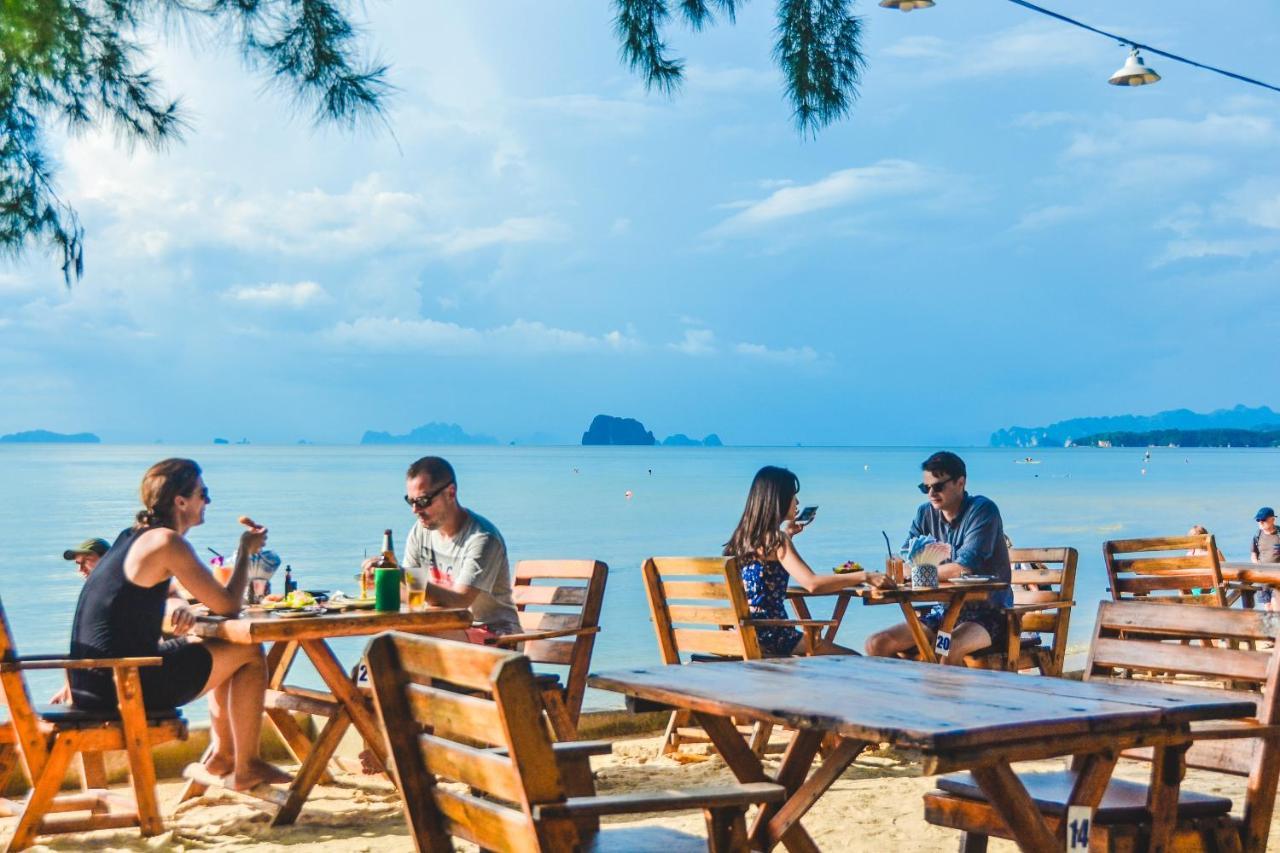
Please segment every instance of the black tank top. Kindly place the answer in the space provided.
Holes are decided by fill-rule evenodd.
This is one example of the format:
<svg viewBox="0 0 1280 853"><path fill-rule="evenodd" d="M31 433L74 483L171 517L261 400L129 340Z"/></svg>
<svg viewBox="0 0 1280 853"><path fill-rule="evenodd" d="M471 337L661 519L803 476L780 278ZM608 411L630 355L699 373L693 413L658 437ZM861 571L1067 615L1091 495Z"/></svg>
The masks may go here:
<svg viewBox="0 0 1280 853"><path fill-rule="evenodd" d="M162 628L170 581L166 579L151 587L138 586L127 579L124 568L128 553L142 532L128 529L122 532L108 552L103 556L82 587L73 623L70 652L71 658L106 658L156 655L162 635ZM115 688L110 669L97 670L70 670L68 674L76 704L89 705L106 703L115 706Z"/></svg>

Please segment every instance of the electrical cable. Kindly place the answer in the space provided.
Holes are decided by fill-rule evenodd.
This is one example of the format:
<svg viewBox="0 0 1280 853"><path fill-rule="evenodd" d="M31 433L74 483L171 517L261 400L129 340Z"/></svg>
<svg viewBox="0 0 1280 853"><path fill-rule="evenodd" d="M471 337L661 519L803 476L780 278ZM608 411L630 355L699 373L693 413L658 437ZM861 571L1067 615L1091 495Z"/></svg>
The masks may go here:
<svg viewBox="0 0 1280 853"><path fill-rule="evenodd" d="M1051 10L1039 6L1026 0L1008 0L1012 3L1083 29L1105 36L1123 44L1179 62L1213 72L1254 85L1275 91L1280 93L1280 87L1220 68L1195 61L1122 36L1107 32Z"/></svg>

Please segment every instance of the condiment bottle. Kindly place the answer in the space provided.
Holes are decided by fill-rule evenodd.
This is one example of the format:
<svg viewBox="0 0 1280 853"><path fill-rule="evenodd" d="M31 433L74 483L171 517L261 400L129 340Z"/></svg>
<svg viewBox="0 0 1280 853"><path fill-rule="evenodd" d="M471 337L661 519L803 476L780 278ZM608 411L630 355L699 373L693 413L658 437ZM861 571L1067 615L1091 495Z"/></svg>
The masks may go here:
<svg viewBox="0 0 1280 853"><path fill-rule="evenodd" d="M286 565L286 568L284 584L284 594L287 595L298 587L292 576L291 571L291 565Z"/></svg>

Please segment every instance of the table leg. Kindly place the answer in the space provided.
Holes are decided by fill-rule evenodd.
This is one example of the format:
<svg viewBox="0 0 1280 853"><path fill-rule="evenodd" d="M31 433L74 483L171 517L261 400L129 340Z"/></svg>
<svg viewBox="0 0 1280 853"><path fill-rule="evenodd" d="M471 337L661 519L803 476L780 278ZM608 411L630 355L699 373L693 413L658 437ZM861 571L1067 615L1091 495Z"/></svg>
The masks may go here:
<svg viewBox="0 0 1280 853"><path fill-rule="evenodd" d="M302 647L335 699L341 704L354 725L383 766L389 766L384 737L381 728L371 712L364 696L348 675L326 642L321 639L301 640ZM315 752L321 752L318 739ZM332 750L323 759L326 763Z"/></svg>
<svg viewBox="0 0 1280 853"><path fill-rule="evenodd" d="M752 753L746 740L729 719L708 713L695 712L697 719L736 778L743 783L776 781L768 776L758 756ZM781 840L789 851L814 851L818 849L806 830L798 822L799 814ZM821 739L820 734L811 746L805 748L810 763L816 754L817 744ZM752 844L767 850L775 841L763 844L761 839L755 839Z"/></svg>
<svg viewBox="0 0 1280 853"><path fill-rule="evenodd" d="M783 839L791 828L805 815L866 747L866 742L842 738L835 749L825 756L819 768L798 786L787 800L768 821L766 834L769 839Z"/></svg>
<svg viewBox="0 0 1280 853"><path fill-rule="evenodd" d="M1170 849L1177 818L1177 806L1182 778L1185 774L1185 756L1189 743L1157 745L1153 751L1152 771L1148 800L1148 808L1152 817L1151 835L1148 850L1152 853L1161 853Z"/></svg>
<svg viewBox="0 0 1280 853"><path fill-rule="evenodd" d="M340 708L326 723L313 746L311 754L299 769L288 789L286 800L272 820L271 826L292 825L311 791L325 773L328 760L339 744L343 735L351 721L345 711Z"/></svg>
<svg viewBox="0 0 1280 853"><path fill-rule="evenodd" d="M994 807L1006 824L1021 850L1046 851L1061 849L1060 845L1048 827L1044 817L1007 761L1000 761L990 765L974 768L970 771L986 796L988 802Z"/></svg>
<svg viewBox="0 0 1280 853"><path fill-rule="evenodd" d="M839 595L832 613L831 619L835 621L835 624L829 627L824 635L824 642L829 645L834 643L839 629L842 624L843 620L852 596L848 595Z"/></svg>
<svg viewBox="0 0 1280 853"><path fill-rule="evenodd" d="M938 663L938 659L934 651L933 645L910 600L904 599L899 601L899 605L904 615L907 626L911 632L922 661L930 663Z"/></svg>

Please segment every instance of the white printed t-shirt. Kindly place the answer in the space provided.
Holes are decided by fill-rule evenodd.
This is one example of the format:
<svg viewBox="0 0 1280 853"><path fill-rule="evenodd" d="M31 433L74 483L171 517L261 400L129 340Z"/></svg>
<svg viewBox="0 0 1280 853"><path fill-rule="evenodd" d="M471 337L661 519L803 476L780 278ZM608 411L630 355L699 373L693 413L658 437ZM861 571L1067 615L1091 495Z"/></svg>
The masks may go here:
<svg viewBox="0 0 1280 853"><path fill-rule="evenodd" d="M496 527L486 519L468 510L468 519L455 538L449 538L437 530L429 530L419 522L414 523L407 537L403 568L416 578L447 586L465 585L480 591L470 607L474 619L486 625L496 635L519 633L521 629L512 597L511 577L505 542Z"/></svg>

